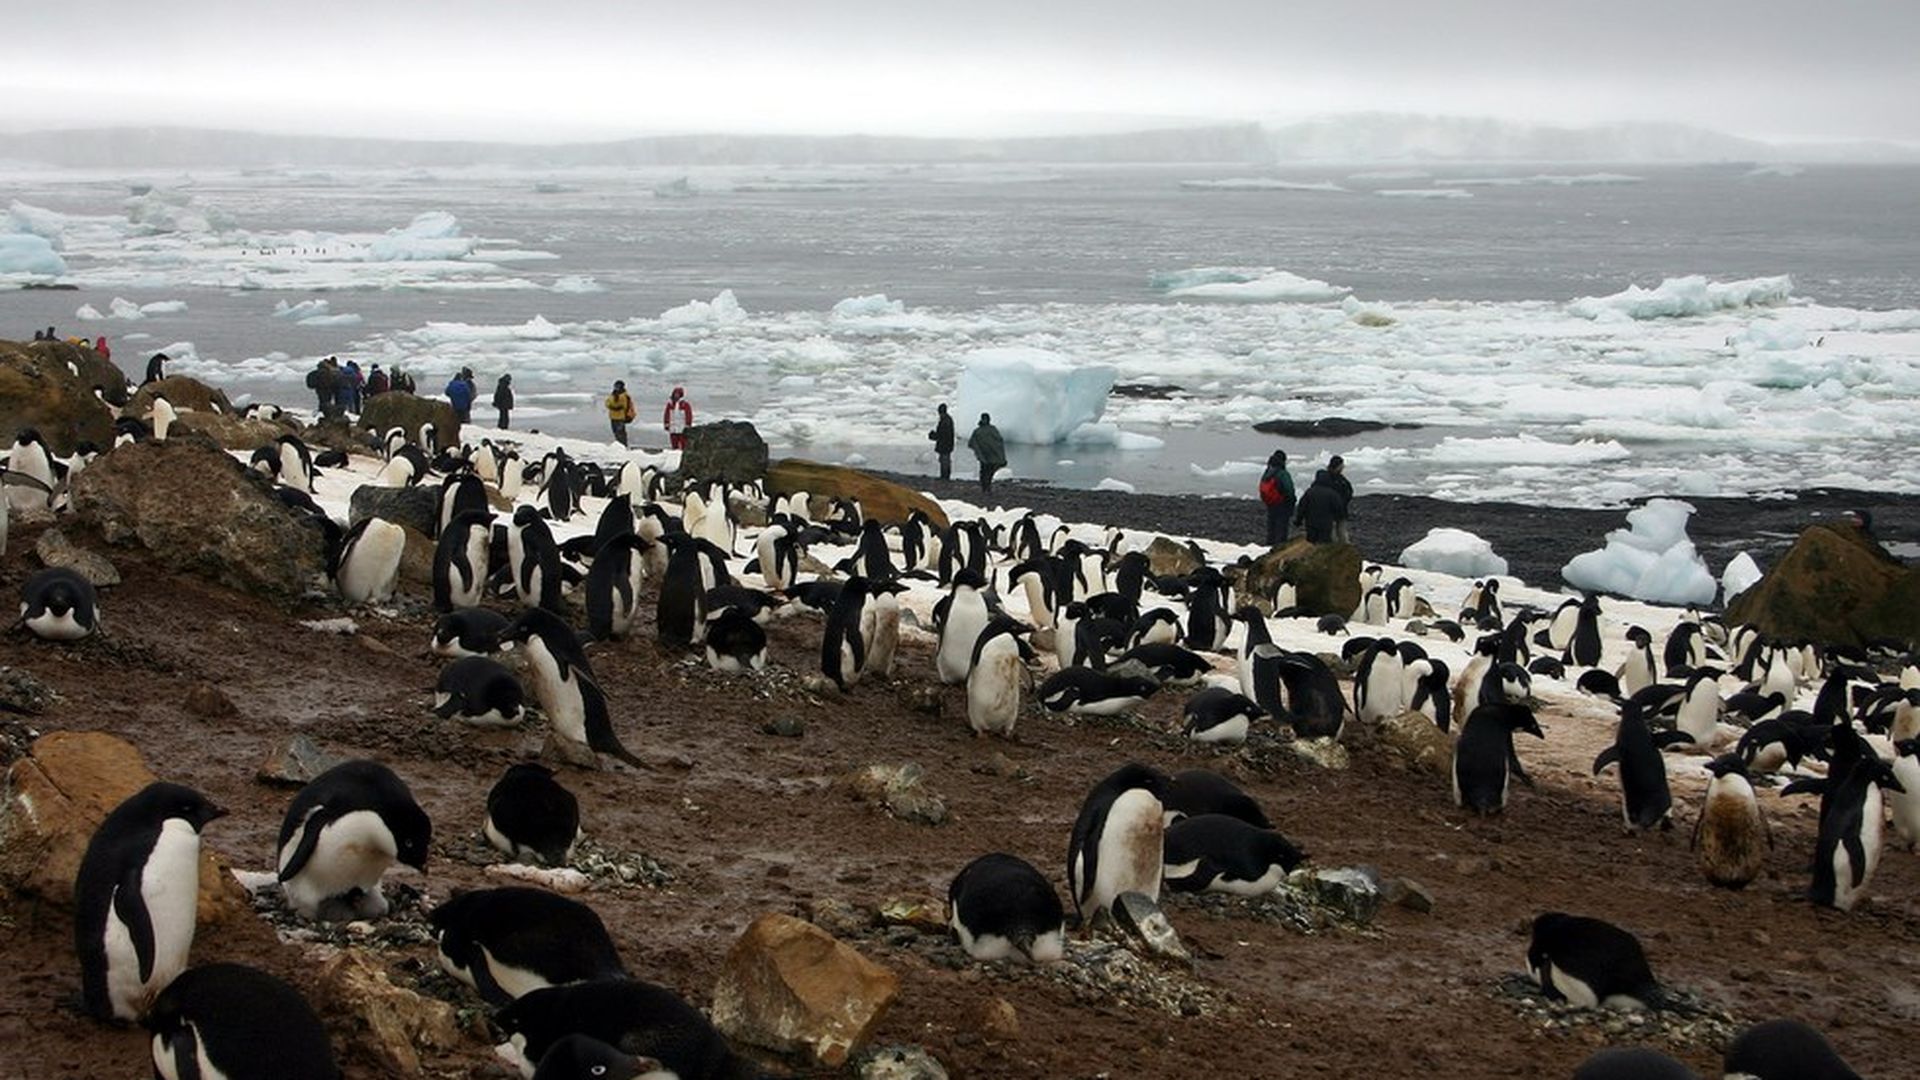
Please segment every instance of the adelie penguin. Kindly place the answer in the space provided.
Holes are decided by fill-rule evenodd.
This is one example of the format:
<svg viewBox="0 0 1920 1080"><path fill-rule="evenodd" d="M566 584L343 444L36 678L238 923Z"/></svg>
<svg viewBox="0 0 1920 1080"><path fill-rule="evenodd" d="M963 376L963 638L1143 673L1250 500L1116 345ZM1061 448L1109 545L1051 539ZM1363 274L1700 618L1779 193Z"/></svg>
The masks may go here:
<svg viewBox="0 0 1920 1080"><path fill-rule="evenodd" d="M486 582L489 576L493 517L488 511L461 513L444 524L436 545L432 572L434 609L443 612L479 606L485 595Z"/></svg>
<svg viewBox="0 0 1920 1080"><path fill-rule="evenodd" d="M11 511L22 511L50 508L55 488L55 473L52 453L35 428L20 429L10 451L6 468L5 489Z"/></svg>
<svg viewBox="0 0 1920 1080"><path fill-rule="evenodd" d="M1157 901L1162 880L1164 822L1162 797L1168 781L1164 774L1139 763L1129 763L1097 783L1083 801L1071 833L1067 866L1070 891L1077 912L1087 922L1108 909L1121 893L1137 891Z"/></svg>
<svg viewBox="0 0 1920 1080"><path fill-rule="evenodd" d="M376 603L391 599L396 586L406 541L403 527L373 516L350 528L344 538L333 571L334 579L344 602L350 605Z"/></svg>
<svg viewBox="0 0 1920 1080"><path fill-rule="evenodd" d="M1602 920L1549 911L1535 918L1527 958L1528 967L1544 994L1580 1008L1606 1008L1636 1011L1660 1005L1663 999L1639 941L1628 931Z"/></svg>
<svg viewBox="0 0 1920 1080"><path fill-rule="evenodd" d="M1816 904L1849 911L1867 891L1880 859L1884 832L1884 801L1881 789L1903 790L1891 767L1852 727L1836 726L1832 733L1834 751L1827 778L1798 778L1782 789L1782 795L1817 793L1822 797L1809 896Z"/></svg>
<svg viewBox="0 0 1920 1080"><path fill-rule="evenodd" d="M656 601L656 618L657 636L662 644L684 648L692 646L704 620L703 598L710 585L704 578L702 550L694 539L684 534L666 534L661 541L669 553Z"/></svg>
<svg viewBox="0 0 1920 1080"><path fill-rule="evenodd" d="M1158 682L1143 676L1114 675L1089 668L1065 668L1046 679L1038 688L1037 695L1044 707L1053 712L1070 712L1108 716L1129 712L1159 690Z"/></svg>
<svg viewBox="0 0 1920 1080"><path fill-rule="evenodd" d="M590 1036L574 1034L565 1036L554 1043L540 1059L531 1080L672 1080L671 1075L659 1072L660 1063L650 1058L635 1057Z"/></svg>
<svg viewBox="0 0 1920 1080"><path fill-rule="evenodd" d="M1405 709L1405 669L1398 652L1397 643L1390 639L1380 637L1366 650L1355 672L1353 688L1354 713L1364 722L1376 722L1398 714Z"/></svg>
<svg viewBox="0 0 1920 1080"><path fill-rule="evenodd" d="M99 630L96 589L91 581L72 569L61 567L38 570L21 587L20 622L35 636L48 641L72 641L87 637Z"/></svg>
<svg viewBox="0 0 1920 1080"><path fill-rule="evenodd" d="M580 815L576 797L554 779L554 771L536 763L524 762L511 765L488 793L483 833L489 844L510 858L524 862L536 860L549 866L565 866L581 834Z"/></svg>
<svg viewBox="0 0 1920 1080"><path fill-rule="evenodd" d="M1027 628L1004 615L990 620L977 639L966 684L969 726L977 737L988 734L1011 738L1020 709L1022 684L1027 674L1022 664L1024 644L1019 636Z"/></svg>
<svg viewBox="0 0 1920 1080"><path fill-rule="evenodd" d="M429 644L433 654L448 657L479 656L495 653L501 649L500 633L510 624L507 618L491 610L477 607L456 610L439 618Z"/></svg>
<svg viewBox="0 0 1920 1080"><path fill-rule="evenodd" d="M1737 1036L1727 1050L1722 1061L1725 1080L1861 1080L1860 1074L1847 1063L1820 1032L1801 1022L1790 1019L1777 1019L1754 1025Z"/></svg>
<svg viewBox="0 0 1920 1080"><path fill-rule="evenodd" d="M535 990L589 980L623 978L626 974L616 947L601 918L586 904L536 888L508 887L458 893L429 912L441 968L480 993L489 1004L499 1008Z"/></svg>
<svg viewBox="0 0 1920 1080"><path fill-rule="evenodd" d="M1597 776L1610 765L1618 765L1622 798L1623 820L1627 831L1670 827L1671 796L1662 749L1668 746L1693 743L1692 736L1680 731L1653 732L1635 709L1622 710L1614 745L1600 752L1593 764L1593 773Z"/></svg>
<svg viewBox="0 0 1920 1080"><path fill-rule="evenodd" d="M102 1020L133 1020L145 1013L157 994L185 969L195 931L202 829L226 813L191 788L164 782L151 784L117 806L94 832L84 853L74 887L74 936L82 977L82 1005L88 1014Z"/></svg>
<svg viewBox="0 0 1920 1080"><path fill-rule="evenodd" d="M475 656L458 659L441 670L436 686L434 713L444 719L451 718L479 726L515 726L525 719L524 691L517 677L507 668L491 658Z"/></svg>
<svg viewBox="0 0 1920 1080"><path fill-rule="evenodd" d="M532 506L521 506L515 512L508 530L508 554L515 590L523 606L561 612L562 584L559 549L546 522Z"/></svg>
<svg viewBox="0 0 1920 1080"><path fill-rule="evenodd" d="M714 611L706 620L703 645L706 660L710 668L718 672L733 674L762 670L767 664L767 635L762 626L741 608L730 606Z"/></svg>
<svg viewBox="0 0 1920 1080"><path fill-rule="evenodd" d="M1666 1054L1645 1047L1617 1047L1603 1049L1588 1057L1573 1073L1572 1080L1701 1080L1698 1073Z"/></svg>
<svg viewBox="0 0 1920 1080"><path fill-rule="evenodd" d="M151 1053L156 1080L336 1080L340 1075L325 1026L297 989L271 974L239 964L221 963L196 967L178 976L159 996L142 1024L152 1033Z"/></svg>
<svg viewBox="0 0 1920 1080"><path fill-rule="evenodd" d="M1168 890L1176 892L1221 892L1238 896L1257 896L1273 891L1288 874L1306 859L1306 854L1278 832L1257 827L1233 816L1220 813L1180 818L1165 828L1162 876Z"/></svg>
<svg viewBox="0 0 1920 1080"><path fill-rule="evenodd" d="M524 644L532 674L534 693L550 722L561 749L580 764L592 764L592 751L606 753L636 767L645 767L643 762L624 747L613 730L606 701L577 638L563 620L544 608L528 609L502 632L502 640Z"/></svg>
<svg viewBox="0 0 1920 1080"><path fill-rule="evenodd" d="M1544 734L1528 707L1512 704L1479 705L1468 717L1455 744L1451 773L1455 804L1475 813L1488 814L1501 812L1506 804L1510 777L1518 777L1528 788L1533 786L1515 752L1513 740L1515 732L1524 732L1544 740Z"/></svg>
<svg viewBox="0 0 1920 1080"><path fill-rule="evenodd" d="M990 615L984 592L986 585L984 578L970 569L964 569L954 574L952 587L945 601L944 617L940 625L936 659L936 671L940 682L951 685L965 682L972 667L974 646L987 626Z"/></svg>
<svg viewBox="0 0 1920 1080"><path fill-rule="evenodd" d="M534 1076L534 1062L541 1061L555 1043L570 1035L584 1035L624 1051L657 1060L663 1070L659 1080L677 1076L681 1080L764 1080L766 1074L736 1054L704 1014L667 989L634 979L603 979L531 991L500 1011L493 1019L506 1035L524 1076Z"/></svg>
<svg viewBox="0 0 1920 1080"><path fill-rule="evenodd" d="M629 636L638 620L642 586L647 574L647 552L655 545L633 532L614 535L598 547L585 579L585 601L588 635L597 641L622 640Z"/></svg>
<svg viewBox="0 0 1920 1080"><path fill-rule="evenodd" d="M1165 821L1169 824L1184 817L1218 814L1230 815L1261 829L1272 829L1272 823L1257 802L1224 775L1208 769L1188 769L1173 775L1165 785L1161 799Z"/></svg>
<svg viewBox="0 0 1920 1080"><path fill-rule="evenodd" d="M382 917L389 909L379 884L385 871L396 862L425 871L432 824L403 781L383 764L355 759L328 769L295 795L285 815L278 837L277 875L290 906L304 918L331 921Z"/></svg>
<svg viewBox="0 0 1920 1080"><path fill-rule="evenodd" d="M1715 886L1734 889L1744 888L1764 872L1767 853L1773 842L1742 757L1735 752L1715 759L1707 766L1711 776L1691 840L1704 876Z"/></svg>
<svg viewBox="0 0 1920 1080"><path fill-rule="evenodd" d="M977 857L958 873L948 888L949 924L962 948L974 959L986 962L1015 958L1032 963L1052 963L1064 956L1064 909L1051 883L1032 865L1010 854L994 853Z"/></svg>
<svg viewBox="0 0 1920 1080"><path fill-rule="evenodd" d="M1245 696L1223 687L1207 687L1190 696L1183 709L1183 734L1196 742L1224 745L1238 745L1245 742L1252 722L1264 713L1259 706Z"/></svg>
<svg viewBox="0 0 1920 1080"><path fill-rule="evenodd" d="M821 670L843 693L857 684L866 666L867 635L863 631L863 625L871 620L867 612L870 599L869 584L866 578L854 575L843 583L834 606L828 616L822 641Z"/></svg>

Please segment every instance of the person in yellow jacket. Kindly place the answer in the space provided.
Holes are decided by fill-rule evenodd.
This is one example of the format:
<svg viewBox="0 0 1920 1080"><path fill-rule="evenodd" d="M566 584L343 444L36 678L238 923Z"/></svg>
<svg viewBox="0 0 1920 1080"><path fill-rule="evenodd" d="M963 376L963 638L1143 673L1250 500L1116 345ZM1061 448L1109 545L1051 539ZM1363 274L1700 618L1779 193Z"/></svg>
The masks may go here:
<svg viewBox="0 0 1920 1080"><path fill-rule="evenodd" d="M612 391L606 398L605 402L614 438L624 447L628 446L627 425L635 419L637 414L633 400L627 392L624 381L616 380Z"/></svg>

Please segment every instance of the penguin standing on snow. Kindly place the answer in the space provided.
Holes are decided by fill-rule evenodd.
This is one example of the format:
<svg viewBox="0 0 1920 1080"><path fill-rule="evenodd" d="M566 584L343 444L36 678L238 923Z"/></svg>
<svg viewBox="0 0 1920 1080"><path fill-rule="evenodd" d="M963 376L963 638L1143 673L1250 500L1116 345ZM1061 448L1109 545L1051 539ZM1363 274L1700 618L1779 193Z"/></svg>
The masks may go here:
<svg viewBox="0 0 1920 1080"><path fill-rule="evenodd" d="M645 764L624 747L612 729L607 703L576 636L562 619L541 607L526 610L502 632L502 641L524 643L532 673L534 693L563 748L584 764L592 761L591 751L606 753L639 768Z"/></svg>
<svg viewBox="0 0 1920 1080"><path fill-rule="evenodd" d="M443 668L436 683L434 713L444 719L453 718L478 726L516 726L525 719L524 692L519 681L510 670L493 659L482 656L460 658Z"/></svg>
<svg viewBox="0 0 1920 1080"><path fill-rule="evenodd" d="M1353 691L1354 712L1364 722L1376 722L1398 714L1405 709L1405 669L1400 657L1397 643L1388 638L1377 638L1366 651L1355 671Z"/></svg>
<svg viewBox="0 0 1920 1080"><path fill-rule="evenodd" d="M1571 635L1566 647L1569 658L1573 664L1584 667L1596 667L1602 658L1602 641L1600 625L1600 603L1598 595L1589 595L1579 603Z"/></svg>
<svg viewBox="0 0 1920 1080"><path fill-rule="evenodd" d="M1507 800L1509 777L1516 777L1529 788L1534 786L1515 753L1513 739L1515 732L1525 732L1541 739L1545 737L1530 709L1522 705L1504 704L1479 705L1467 718L1455 744L1451 772L1455 804L1476 813L1489 814L1503 810Z"/></svg>
<svg viewBox="0 0 1920 1080"><path fill-rule="evenodd" d="M332 574L344 602L349 605L377 603L391 598L397 583L401 559L405 548L405 532L400 526L377 517L370 517L349 529L342 542Z"/></svg>
<svg viewBox="0 0 1920 1080"><path fill-rule="evenodd" d="M616 947L600 917L586 904L536 888L505 887L458 893L429 913L441 968L480 993L490 1005L501 1007L537 989L587 980L621 978L626 975Z"/></svg>
<svg viewBox="0 0 1920 1080"><path fill-rule="evenodd" d="M403 781L384 765L368 760L351 760L327 770L295 795L283 820L277 844L277 875L290 905L304 918L331 921L384 916L389 908L380 887L381 876L396 861L425 872L432 824Z"/></svg>
<svg viewBox="0 0 1920 1080"><path fill-rule="evenodd" d="M767 526L756 539L755 550L759 570L768 590L784 591L798 582L798 545L793 529L783 521L775 521Z"/></svg>
<svg viewBox="0 0 1920 1080"><path fill-rule="evenodd" d="M1224 687L1207 687L1189 697L1183 708L1183 734L1196 742L1225 745L1238 745L1246 741L1252 721L1264 714L1259 706L1245 696Z"/></svg>
<svg viewBox="0 0 1920 1080"><path fill-rule="evenodd" d="M1897 740L1893 745L1896 755L1892 764L1892 775L1899 785L1899 791L1888 789L1885 798L1896 833L1909 851L1920 850L1920 736Z"/></svg>
<svg viewBox="0 0 1920 1080"><path fill-rule="evenodd" d="M969 673L966 680L969 725L976 737L990 734L1011 738L1020 707L1022 683L1025 671L1022 665L1023 644L1018 635L1027 628L1009 618L1001 616L991 619L976 641Z"/></svg>
<svg viewBox="0 0 1920 1080"><path fill-rule="evenodd" d="M1259 828L1231 815L1206 814L1181 818L1165 828L1163 874L1167 889L1176 892L1221 892L1238 896L1258 896L1270 892L1308 856L1277 831Z"/></svg>
<svg viewBox="0 0 1920 1080"><path fill-rule="evenodd" d="M1084 799L1071 834L1067 866L1070 889L1077 913L1088 922L1107 909L1122 892L1140 892L1157 901L1163 875L1163 796L1168 780L1161 772L1139 763L1128 763L1099 782Z"/></svg>
<svg viewBox="0 0 1920 1080"><path fill-rule="evenodd" d="M962 948L975 960L988 962L1017 957L1031 963L1052 963L1064 955L1064 909L1053 887L1035 867L1020 858L999 852L977 857L959 872L949 886L949 924Z"/></svg>
<svg viewBox="0 0 1920 1080"><path fill-rule="evenodd" d="M1671 796L1662 749L1668 746L1693 743L1692 737L1683 731L1652 732L1636 708L1623 708L1614 744L1600 752L1593 763L1593 773L1597 776L1610 765L1619 765L1624 824L1628 832L1655 828L1670 829Z"/></svg>
<svg viewBox="0 0 1920 1080"><path fill-rule="evenodd" d="M314 483L315 473L311 454L305 443L295 435L282 435L276 440L279 464L277 474L279 482L311 494L315 489Z"/></svg>
<svg viewBox="0 0 1920 1080"><path fill-rule="evenodd" d="M577 797L556 781L552 770L536 763L524 762L510 766L488 793L483 835L491 845L511 858L525 862L536 859L550 866L564 866L581 834Z"/></svg>
<svg viewBox="0 0 1920 1080"><path fill-rule="evenodd" d="M962 569L954 575L952 587L945 601L944 616L940 623L936 660L936 671L940 682L951 685L965 682L971 669L974 646L989 620L989 610L983 591L986 586L984 578L970 569Z"/></svg>
<svg viewBox="0 0 1920 1080"><path fill-rule="evenodd" d="M433 566L433 606L436 611L445 612L478 606L484 597L490 566L493 515L487 511L460 513L443 525L435 550Z"/></svg>
<svg viewBox="0 0 1920 1080"><path fill-rule="evenodd" d="M1619 691L1629 697L1658 681L1658 665L1653 653L1651 635L1642 627L1630 626L1625 635L1629 648L1628 655L1617 672Z"/></svg>
<svg viewBox="0 0 1920 1080"><path fill-rule="evenodd" d="M1629 932L1602 920L1549 911L1535 918L1527 957L1528 967L1545 995L1580 1008L1607 1008L1636 1011L1660 1004L1661 994L1639 941Z"/></svg>
<svg viewBox="0 0 1920 1080"><path fill-rule="evenodd" d="M176 784L154 782L117 806L96 829L83 856L74 887L75 945L81 968L84 1011L100 1020L133 1020L145 1013L156 995L185 969L194 935L199 877L200 834L206 825L226 813L195 790Z"/></svg>
<svg viewBox="0 0 1920 1080"><path fill-rule="evenodd" d="M562 610L562 582L559 550L550 529L538 510L530 506L521 506L515 512L508 530L508 548L509 562L516 593L525 608L539 608L558 613Z"/></svg>
<svg viewBox="0 0 1920 1080"><path fill-rule="evenodd" d="M340 1075L325 1026L297 989L271 974L238 964L224 963L199 966L178 976L159 996L143 1024L153 1035L151 1051L156 1078L223 1080L336 1080Z"/></svg>
<svg viewBox="0 0 1920 1080"><path fill-rule="evenodd" d="M1767 851L1772 845L1767 823L1758 803L1744 760L1737 752L1714 759L1707 767L1712 775L1691 841L1704 875L1711 884L1724 888L1743 889L1764 871Z"/></svg>
<svg viewBox="0 0 1920 1080"><path fill-rule="evenodd" d="M53 641L71 641L87 637L99 629L96 589L92 582L74 570L63 567L52 567L35 572L21 587L20 622L38 638Z"/></svg>

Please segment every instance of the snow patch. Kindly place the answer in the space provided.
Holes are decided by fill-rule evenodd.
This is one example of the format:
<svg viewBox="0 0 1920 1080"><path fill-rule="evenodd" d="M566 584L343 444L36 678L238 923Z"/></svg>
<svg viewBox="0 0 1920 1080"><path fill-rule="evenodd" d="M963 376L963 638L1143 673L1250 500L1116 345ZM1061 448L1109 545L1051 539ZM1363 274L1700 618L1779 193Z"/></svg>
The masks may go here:
<svg viewBox="0 0 1920 1080"><path fill-rule="evenodd" d="M1402 550L1399 560L1407 567L1465 578L1479 578L1507 575L1509 562L1496 554L1488 541L1468 531L1444 527L1436 527L1429 530L1425 537Z"/></svg>

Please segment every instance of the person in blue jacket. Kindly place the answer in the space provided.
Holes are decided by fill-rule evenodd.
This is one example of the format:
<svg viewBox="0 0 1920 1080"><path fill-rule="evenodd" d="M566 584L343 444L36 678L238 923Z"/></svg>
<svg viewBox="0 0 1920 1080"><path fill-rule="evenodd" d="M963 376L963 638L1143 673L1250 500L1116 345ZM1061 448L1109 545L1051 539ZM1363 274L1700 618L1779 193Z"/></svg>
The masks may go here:
<svg viewBox="0 0 1920 1080"><path fill-rule="evenodd" d="M465 424L470 421L470 411L477 393L477 389L472 370L464 367L447 385L445 392L448 399L451 403L458 423Z"/></svg>

